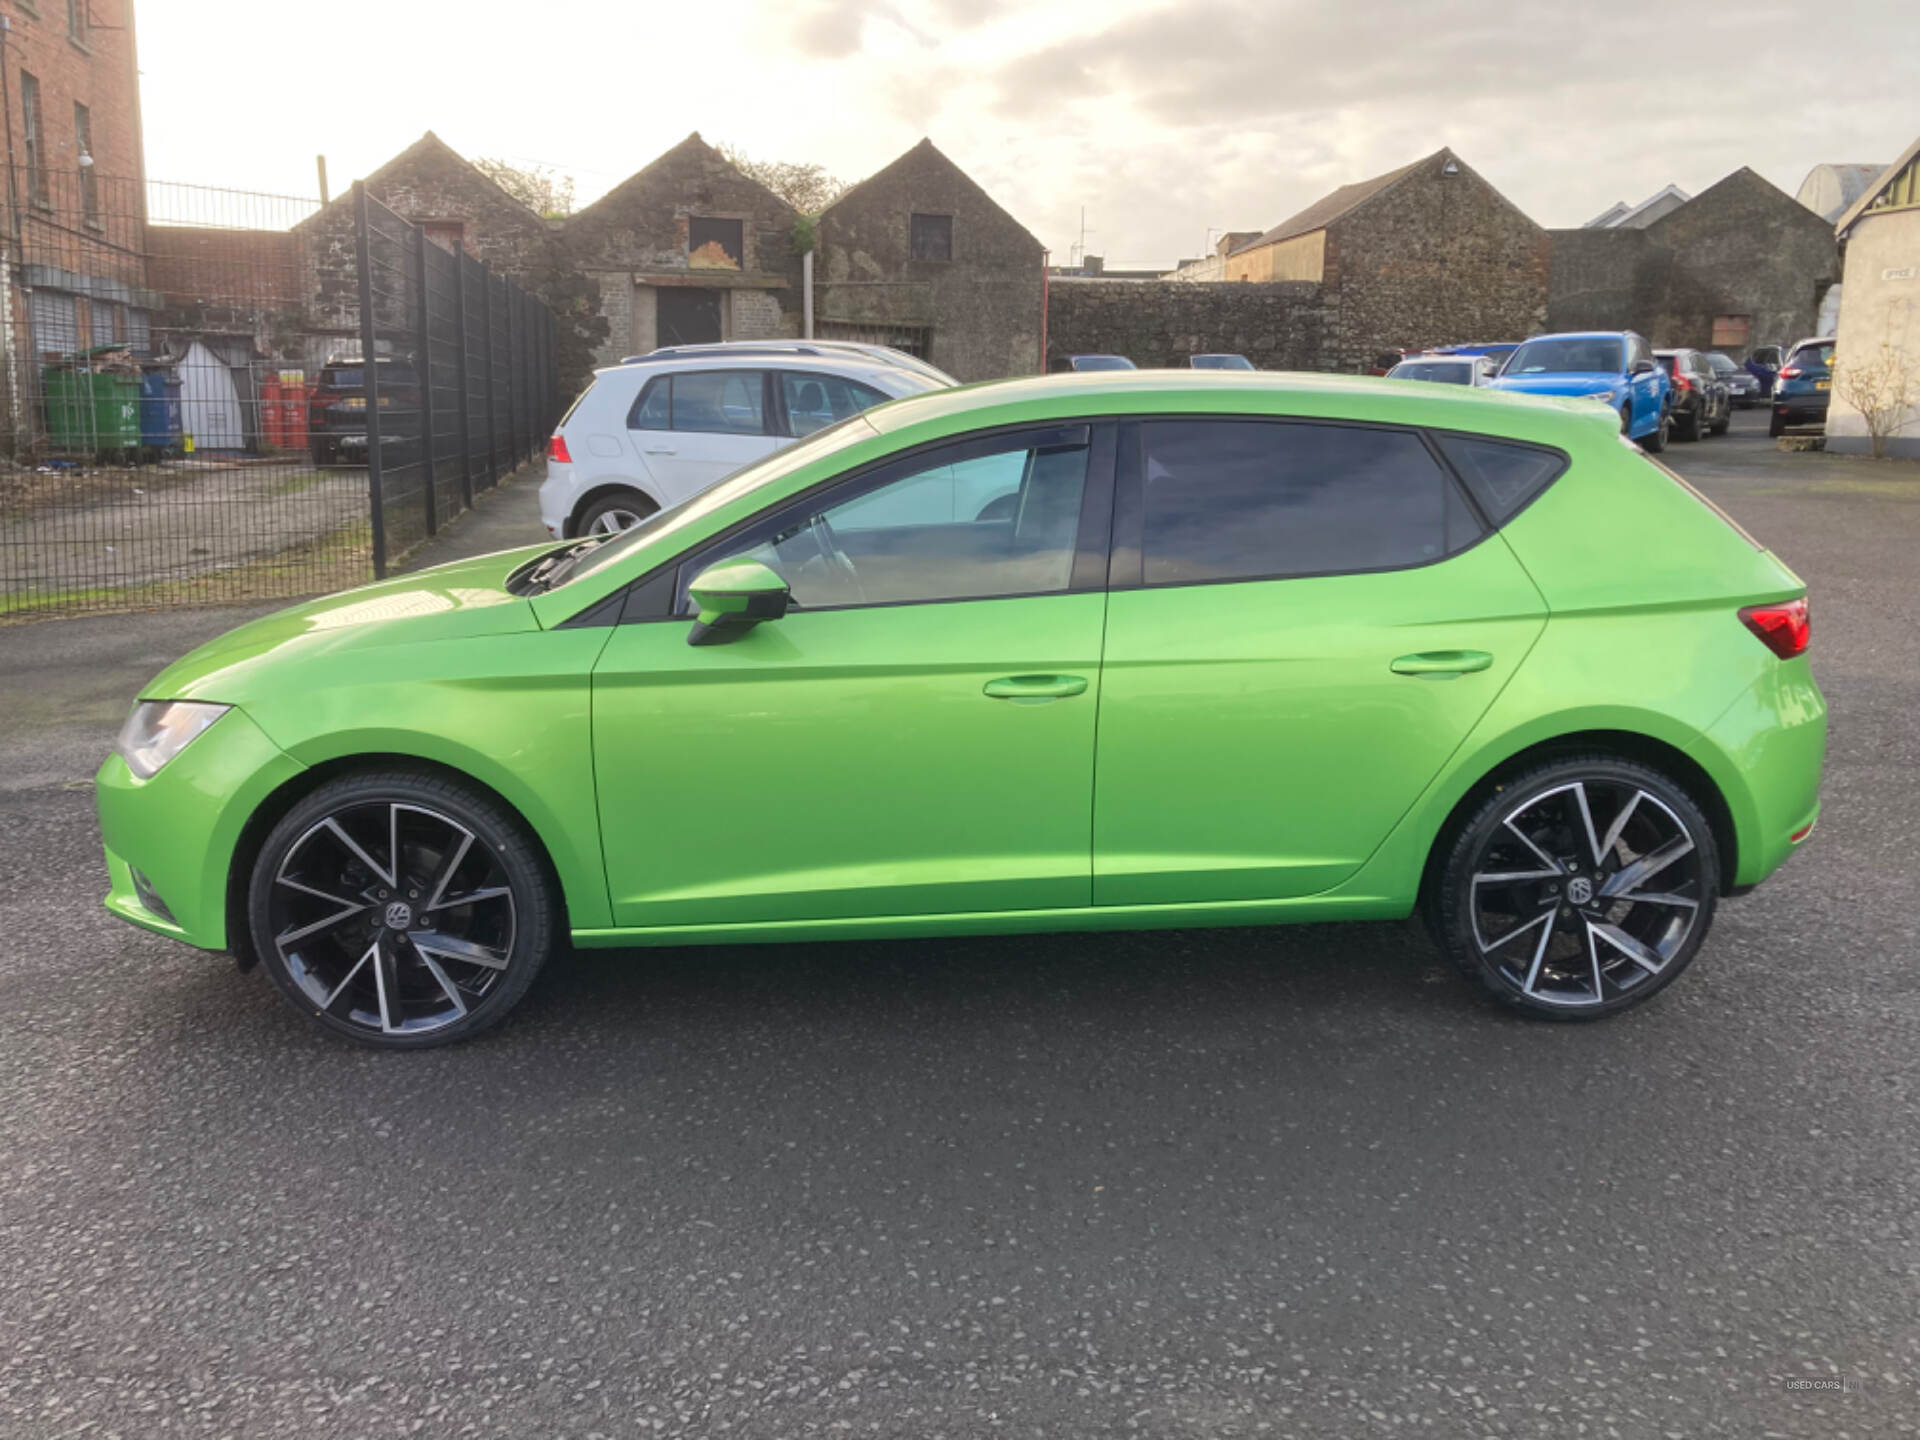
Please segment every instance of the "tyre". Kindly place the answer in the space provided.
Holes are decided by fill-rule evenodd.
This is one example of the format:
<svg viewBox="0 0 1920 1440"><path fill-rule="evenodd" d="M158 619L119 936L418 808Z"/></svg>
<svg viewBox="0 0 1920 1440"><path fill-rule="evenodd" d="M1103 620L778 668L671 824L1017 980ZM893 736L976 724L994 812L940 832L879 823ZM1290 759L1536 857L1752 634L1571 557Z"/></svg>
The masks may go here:
<svg viewBox="0 0 1920 1440"><path fill-rule="evenodd" d="M658 508L649 498L635 490L618 490L603 495L581 512L574 533L578 536L618 533L636 524L642 519L656 512Z"/></svg>
<svg viewBox="0 0 1920 1440"><path fill-rule="evenodd" d="M1696 442L1703 438L1705 431L1703 408L1695 408L1687 413L1677 428L1677 439L1689 442Z"/></svg>
<svg viewBox="0 0 1920 1440"><path fill-rule="evenodd" d="M1785 433L1786 425L1782 417L1776 411L1770 417L1768 434L1770 438L1779 438Z"/></svg>
<svg viewBox="0 0 1920 1440"><path fill-rule="evenodd" d="M1666 986L1690 963L1710 929L1717 899L1719 863L1713 832L1695 800L1670 778L1647 766L1600 753L1545 761L1504 783L1476 809L1454 836L1428 900L1428 926L1455 964L1498 1001L1532 1016L1560 1020L1594 1019L1639 1004Z"/></svg>
<svg viewBox="0 0 1920 1440"><path fill-rule="evenodd" d="M300 802L272 829L254 865L249 894L250 932L256 952L286 999L326 1029L372 1046L396 1049L422 1048L468 1038L500 1020L522 998L552 950L559 909L541 852L519 819L477 788L455 780L403 771L348 776L325 783Z"/></svg>
<svg viewBox="0 0 1920 1440"><path fill-rule="evenodd" d="M1733 407L1730 401L1727 409L1721 418L1710 426L1710 433L1715 436L1721 436L1727 433L1731 424Z"/></svg>
<svg viewBox="0 0 1920 1440"><path fill-rule="evenodd" d="M1658 454L1664 452L1667 447L1671 430L1671 415L1667 412L1663 412L1656 430L1643 439L1641 444L1648 453Z"/></svg>

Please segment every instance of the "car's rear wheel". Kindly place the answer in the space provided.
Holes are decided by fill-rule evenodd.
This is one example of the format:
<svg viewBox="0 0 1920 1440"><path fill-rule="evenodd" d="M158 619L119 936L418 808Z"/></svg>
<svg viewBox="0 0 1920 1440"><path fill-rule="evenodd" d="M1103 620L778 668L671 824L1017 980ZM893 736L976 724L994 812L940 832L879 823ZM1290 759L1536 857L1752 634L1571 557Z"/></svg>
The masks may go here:
<svg viewBox="0 0 1920 1440"><path fill-rule="evenodd" d="M1460 969L1503 1003L1536 1017L1588 1020L1637 1005L1670 983L1691 960L1711 927L1718 890L1718 854L1711 826L1686 790L1650 767L1602 755L1584 755L1545 763L1502 784L1459 829L1428 901L1428 918L1436 938Z"/></svg>
<svg viewBox="0 0 1920 1440"><path fill-rule="evenodd" d="M637 491L619 490L599 497L583 511L576 527L576 533L582 536L620 533L657 511L658 507L649 499Z"/></svg>
<svg viewBox="0 0 1920 1440"><path fill-rule="evenodd" d="M523 996L552 949L556 903L539 851L518 820L482 791L454 780L395 771L328 781L292 808L269 835L253 868L249 913L253 944L279 988L293 1004L330 1031L385 1048L420 1048L466 1038L501 1019Z"/></svg>
<svg viewBox="0 0 1920 1440"><path fill-rule="evenodd" d="M1690 442L1697 442L1703 437L1704 431L1703 409L1697 407L1687 412L1678 429L1678 439Z"/></svg>

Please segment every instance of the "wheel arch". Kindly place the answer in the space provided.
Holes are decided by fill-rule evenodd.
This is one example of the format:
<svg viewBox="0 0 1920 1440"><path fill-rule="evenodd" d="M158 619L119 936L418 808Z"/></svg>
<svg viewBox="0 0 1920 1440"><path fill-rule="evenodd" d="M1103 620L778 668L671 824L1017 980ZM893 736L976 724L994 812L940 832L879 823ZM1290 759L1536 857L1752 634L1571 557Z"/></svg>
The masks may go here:
<svg viewBox="0 0 1920 1440"><path fill-rule="evenodd" d="M1722 894L1733 891L1738 870L1738 830L1731 808L1719 783L1699 761L1678 745L1642 731L1612 728L1573 729L1523 744L1483 768L1479 776L1460 794L1431 835L1422 865L1418 901L1423 906L1430 900L1434 884L1458 833L1487 797L1513 776L1533 766L1563 755L1602 753L1643 764L1671 778L1694 798L1712 829L1718 853L1719 887Z"/></svg>
<svg viewBox="0 0 1920 1440"><path fill-rule="evenodd" d="M657 494L649 483L630 477L599 478L589 483L575 499L565 519L565 538L574 538L578 533L579 520L586 510L603 498L621 491L628 491L639 495L653 505L656 511L666 508L666 502Z"/></svg>
<svg viewBox="0 0 1920 1440"><path fill-rule="evenodd" d="M336 757L307 767L281 783L256 806L243 825L229 859L226 883L225 918L228 947L243 971L252 969L259 957L254 948L249 917L249 897L253 867L272 829L299 803L327 782L354 774L398 771L459 782L482 792L518 822L533 845L550 885L562 935L568 927L568 897L546 836L507 795L474 774L445 762L402 752L370 752Z"/></svg>

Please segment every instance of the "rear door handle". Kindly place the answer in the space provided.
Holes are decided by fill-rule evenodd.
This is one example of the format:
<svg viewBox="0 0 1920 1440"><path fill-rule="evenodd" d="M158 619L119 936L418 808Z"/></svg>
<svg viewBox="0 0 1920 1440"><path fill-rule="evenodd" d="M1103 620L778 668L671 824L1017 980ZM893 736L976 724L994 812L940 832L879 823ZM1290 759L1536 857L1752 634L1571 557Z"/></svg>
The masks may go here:
<svg viewBox="0 0 1920 1440"><path fill-rule="evenodd" d="M669 456L677 454L677 450L673 447L661 446L644 447L643 453L651 455L665 455Z"/></svg>
<svg viewBox="0 0 1920 1440"><path fill-rule="evenodd" d="M1390 667L1394 673L1413 676L1466 674L1484 671L1490 668L1494 657L1486 652L1471 650L1454 650L1416 653L1399 657L1392 661Z"/></svg>
<svg viewBox="0 0 1920 1440"><path fill-rule="evenodd" d="M992 698L1031 702L1076 696L1086 691L1089 682L1083 677L1059 675L1019 675L990 680L983 688L983 694Z"/></svg>

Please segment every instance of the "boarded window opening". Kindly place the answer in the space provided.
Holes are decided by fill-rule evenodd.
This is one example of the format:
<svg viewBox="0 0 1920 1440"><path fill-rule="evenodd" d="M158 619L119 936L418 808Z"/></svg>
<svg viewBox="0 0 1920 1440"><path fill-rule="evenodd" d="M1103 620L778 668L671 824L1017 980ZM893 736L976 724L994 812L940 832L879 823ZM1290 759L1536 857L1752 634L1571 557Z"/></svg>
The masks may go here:
<svg viewBox="0 0 1920 1440"><path fill-rule="evenodd" d="M1716 349L1724 347L1744 348L1748 344L1750 327L1750 315L1719 315L1714 317L1711 334L1711 345Z"/></svg>
<svg viewBox="0 0 1920 1440"><path fill-rule="evenodd" d="M947 262L952 260L952 238L953 216L947 215L911 214L910 219L910 236L911 258L915 260Z"/></svg>
<svg viewBox="0 0 1920 1440"><path fill-rule="evenodd" d="M690 217L688 235L690 268L743 270L743 256L743 222L738 219L719 219L703 217Z"/></svg>

